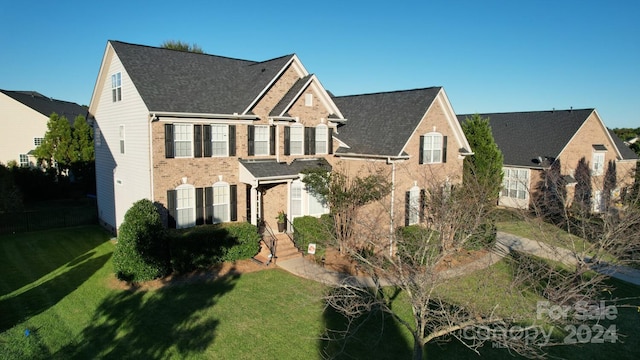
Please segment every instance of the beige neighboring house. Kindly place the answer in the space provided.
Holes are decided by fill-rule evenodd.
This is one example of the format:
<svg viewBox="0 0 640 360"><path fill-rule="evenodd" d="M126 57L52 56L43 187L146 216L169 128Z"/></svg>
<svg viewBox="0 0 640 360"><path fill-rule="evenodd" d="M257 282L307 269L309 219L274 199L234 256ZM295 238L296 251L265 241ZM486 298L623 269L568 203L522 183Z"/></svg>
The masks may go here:
<svg viewBox="0 0 640 360"><path fill-rule="evenodd" d="M87 108L74 103L50 98L33 91L16 91L0 90L0 108L3 114L0 123L0 162L6 165L10 161L16 161L19 166L35 166L37 160L32 154L33 150L40 145L44 138L50 116L54 112L61 116L65 116L72 124L78 115L86 116Z"/></svg>
<svg viewBox="0 0 640 360"><path fill-rule="evenodd" d="M635 167L638 157L613 132L608 129L595 109L570 109L563 110L479 114L484 118L489 118L494 139L504 156L503 183L499 204L506 207L525 208L529 207L537 190L542 172L549 168L552 163L559 161L561 172L567 185L567 195L569 202L573 197L573 190L576 183L573 177L578 162L583 158L590 164L593 194L592 203L594 212L601 211L602 186L608 163L612 160L616 165L617 187L614 191L614 198L625 188L633 184ZM463 121L472 114L458 116L459 121Z"/></svg>
<svg viewBox="0 0 640 360"><path fill-rule="evenodd" d="M397 218L405 218L405 194L413 203L420 192L423 176L459 181L462 173L462 158L470 153L469 146L442 87L342 97L333 97L326 91L316 75L309 73L295 53L261 62L178 51L114 41L108 41L89 108L94 128L99 219L104 226L115 232L122 223L126 212L135 201L146 198L164 206L164 219L167 227L184 228L202 224L245 221L257 225L263 223L275 230L278 211L285 212L289 220L308 215L317 216L330 212L325 203L304 186L301 173L306 169L321 166L329 170L339 167L366 169L377 166L394 179ZM417 214L407 214L408 223L419 223ZM386 232L388 225L403 226L404 222L393 224L387 219L382 222Z"/></svg>

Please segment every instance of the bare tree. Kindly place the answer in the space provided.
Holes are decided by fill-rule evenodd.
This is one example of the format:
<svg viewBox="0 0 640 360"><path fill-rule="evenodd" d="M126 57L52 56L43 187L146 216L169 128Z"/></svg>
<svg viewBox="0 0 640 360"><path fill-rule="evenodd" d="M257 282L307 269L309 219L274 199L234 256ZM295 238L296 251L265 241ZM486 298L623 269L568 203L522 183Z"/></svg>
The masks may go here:
<svg viewBox="0 0 640 360"><path fill-rule="evenodd" d="M486 200L490 195L485 187L472 185L448 187L445 182L426 181L434 177L424 176L425 198L421 205L425 207L425 221L414 231L399 231L393 234L396 247L392 255L381 249L380 242L387 234L371 224L360 227L367 230L354 234L356 241L344 245L343 252L355 260L371 279L348 278L332 289L325 298L326 304L347 318L349 326L355 326L358 318L375 311L388 315L411 332L413 339L413 359L422 359L425 345L430 342L455 339L477 352L487 342L528 357L543 357L547 346L559 342L550 334L553 328L564 330L566 325L579 323L583 319L575 315L587 304L592 307L603 293L603 281L616 266L634 261L628 253L639 243L635 235L640 227L640 213L633 207L614 213L586 215L582 212L579 221L567 214L564 224L571 224L572 231L587 241L567 236L563 231L551 231L542 225L540 217L521 214L532 226L543 230L532 243L536 250L527 249L515 239L510 245L514 251L504 256L508 251L486 240L476 252L466 251L486 218L492 215L493 207ZM394 305L399 293L404 295L411 307L412 317L408 318ZM471 253L483 255L462 267L450 266L454 259ZM472 284L461 282L459 276L482 267ZM350 328L336 333L327 328L326 339L344 338L351 334ZM501 266L488 266L498 260L504 255ZM567 310L560 316L555 316L557 308ZM358 218L353 221L363 222L367 219ZM363 252L363 248L376 250Z"/></svg>

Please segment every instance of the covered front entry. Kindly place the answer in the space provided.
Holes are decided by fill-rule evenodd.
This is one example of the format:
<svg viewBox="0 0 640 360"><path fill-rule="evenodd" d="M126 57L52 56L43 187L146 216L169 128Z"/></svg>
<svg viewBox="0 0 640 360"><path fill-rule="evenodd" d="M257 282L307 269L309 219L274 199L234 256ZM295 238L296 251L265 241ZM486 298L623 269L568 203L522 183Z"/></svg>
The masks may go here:
<svg viewBox="0 0 640 360"><path fill-rule="evenodd" d="M330 171L331 167L325 159L297 159L289 164L272 160L240 160L239 171L241 181L247 185L247 218L249 222L257 226L263 225L277 231L278 227L277 220L278 212L284 212L288 220L292 221L294 217L308 214L308 210L304 211L302 204L302 190L300 186L291 186L300 184L301 173L304 169L316 167L323 167ZM287 222L286 230L290 230L290 223Z"/></svg>

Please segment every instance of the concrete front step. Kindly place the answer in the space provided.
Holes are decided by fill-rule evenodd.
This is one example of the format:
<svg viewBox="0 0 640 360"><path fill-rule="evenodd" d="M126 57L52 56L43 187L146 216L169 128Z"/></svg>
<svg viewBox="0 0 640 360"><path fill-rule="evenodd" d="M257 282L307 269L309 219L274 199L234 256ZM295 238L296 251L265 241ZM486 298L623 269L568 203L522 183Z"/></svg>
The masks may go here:
<svg viewBox="0 0 640 360"><path fill-rule="evenodd" d="M282 261L291 259L303 256L290 239L286 234L275 234L276 239L275 254L276 258L271 260L277 262L278 260ZM260 241L261 249L259 253L255 256L253 258L254 261L267 265L271 263L269 260L270 251L264 240Z"/></svg>

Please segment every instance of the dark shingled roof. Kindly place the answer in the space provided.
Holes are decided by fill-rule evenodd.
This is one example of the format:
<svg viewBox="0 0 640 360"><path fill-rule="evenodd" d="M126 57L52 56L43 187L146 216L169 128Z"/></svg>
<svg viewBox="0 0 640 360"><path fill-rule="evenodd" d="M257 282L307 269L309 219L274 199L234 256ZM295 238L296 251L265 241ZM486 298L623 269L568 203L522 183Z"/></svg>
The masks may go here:
<svg viewBox="0 0 640 360"><path fill-rule="evenodd" d="M612 138L614 142L614 143L620 152L623 160L636 160L639 158L637 154L626 145L625 145L624 141L617 136L611 129L607 129Z"/></svg>
<svg viewBox="0 0 640 360"><path fill-rule="evenodd" d="M503 153L505 165L532 167L540 167L538 158L546 158L555 159L586 120L595 109L539 111L527 112L499 113L479 114L484 118L488 117L494 139L496 143ZM461 123L473 114L456 116Z"/></svg>
<svg viewBox="0 0 640 360"><path fill-rule="evenodd" d="M109 41L149 110L154 111L224 114L243 113L252 102L294 55L289 55L262 62L245 60L138 45L115 41Z"/></svg>
<svg viewBox="0 0 640 360"><path fill-rule="evenodd" d="M79 114L86 117L88 109L75 103L53 99L34 91L16 91L0 90L4 94L32 109L48 117L54 112L61 116L65 116L72 125L75 119Z"/></svg>
<svg viewBox="0 0 640 360"><path fill-rule="evenodd" d="M289 177L294 178L298 176L303 170L318 167L323 167L330 171L332 166L323 158L302 158L300 159L296 159L289 164L285 162L278 162L274 159L266 160L246 160L240 159L240 162L256 179L274 177Z"/></svg>
<svg viewBox="0 0 640 360"><path fill-rule="evenodd" d="M334 101L344 116L348 121L348 125L339 128L337 137L351 148L340 148L335 154L350 153L369 155L394 156L401 156L402 149L412 134L441 89L441 86L421 89L347 96L333 97Z"/></svg>

